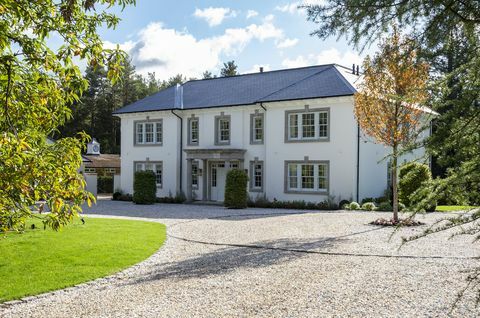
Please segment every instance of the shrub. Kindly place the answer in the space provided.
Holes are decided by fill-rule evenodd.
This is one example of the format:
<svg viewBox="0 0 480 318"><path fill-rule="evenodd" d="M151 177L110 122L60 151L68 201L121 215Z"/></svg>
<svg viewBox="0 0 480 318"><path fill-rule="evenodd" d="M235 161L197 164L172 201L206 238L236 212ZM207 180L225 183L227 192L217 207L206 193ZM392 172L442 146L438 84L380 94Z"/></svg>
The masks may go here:
<svg viewBox="0 0 480 318"><path fill-rule="evenodd" d="M123 195L121 191L117 191L113 193L112 198L112 199L117 201L121 199L119 198Z"/></svg>
<svg viewBox="0 0 480 318"><path fill-rule="evenodd" d="M258 196L255 200L249 199L248 204L249 207L266 208L287 209L310 210L334 210L339 209L337 205L327 200L319 202L307 202L302 200L286 201L279 201L275 199L273 201L269 201L266 197L262 196Z"/></svg>
<svg viewBox="0 0 480 318"><path fill-rule="evenodd" d="M111 176L99 176L97 180L97 192L100 193L112 193L113 191L113 177Z"/></svg>
<svg viewBox="0 0 480 318"><path fill-rule="evenodd" d="M152 204L156 202L156 177L153 171L136 171L134 178L134 188L133 201L137 204Z"/></svg>
<svg viewBox="0 0 480 318"><path fill-rule="evenodd" d="M360 208L360 204L354 201L349 204L349 208L347 209L352 210L360 210L361 206Z"/></svg>
<svg viewBox="0 0 480 318"><path fill-rule="evenodd" d="M248 176L243 170L237 169L232 169L227 173L226 180L224 200L224 205L229 208L238 209L247 208L247 200L248 196L247 189Z"/></svg>
<svg viewBox="0 0 480 318"><path fill-rule="evenodd" d="M346 200L341 200L339 203L339 208L342 209L348 209L348 207L347 207L350 203L350 201Z"/></svg>
<svg viewBox="0 0 480 318"><path fill-rule="evenodd" d="M363 203L361 207L363 211L364 210L369 211L374 211L376 209L376 205L372 202L367 202Z"/></svg>
<svg viewBox="0 0 480 318"><path fill-rule="evenodd" d="M380 203L377 209L379 211L386 211L390 212L394 209L393 208L390 202L387 201L385 202Z"/></svg>
<svg viewBox="0 0 480 318"><path fill-rule="evenodd" d="M170 194L169 196L165 197L157 197L156 200L157 203L173 203L177 204L184 203L186 200L186 198L182 191L174 197Z"/></svg>
<svg viewBox="0 0 480 318"><path fill-rule="evenodd" d="M424 164L414 162L410 162L400 167L399 174L399 197L400 201L408 207L412 206L414 202L411 201L411 195L414 193L432 179L431 173L429 167ZM428 204L428 205L420 208L427 210L435 210L436 204L437 203L433 202Z"/></svg>

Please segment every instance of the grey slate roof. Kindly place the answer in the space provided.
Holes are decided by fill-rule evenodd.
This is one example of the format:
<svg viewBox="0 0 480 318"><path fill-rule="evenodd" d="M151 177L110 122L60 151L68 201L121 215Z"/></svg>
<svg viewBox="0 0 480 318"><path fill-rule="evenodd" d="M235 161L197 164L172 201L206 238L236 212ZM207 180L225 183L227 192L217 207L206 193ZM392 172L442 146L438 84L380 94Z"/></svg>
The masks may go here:
<svg viewBox="0 0 480 318"><path fill-rule="evenodd" d="M354 88L337 69L335 64L323 65L250 74L202 80L192 80L183 84L183 109L192 109L253 104L261 102L266 102L353 95L356 92ZM124 107L114 112L116 114L163 110L179 109L180 107L175 107L175 101L176 87L171 87Z"/></svg>

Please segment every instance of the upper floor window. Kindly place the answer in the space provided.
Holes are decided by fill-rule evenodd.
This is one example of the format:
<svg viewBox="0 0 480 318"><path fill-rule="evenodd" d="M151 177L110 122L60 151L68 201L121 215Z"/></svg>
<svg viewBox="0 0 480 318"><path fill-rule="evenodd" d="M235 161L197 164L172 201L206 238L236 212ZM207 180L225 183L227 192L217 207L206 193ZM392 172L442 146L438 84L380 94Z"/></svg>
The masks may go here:
<svg viewBox="0 0 480 318"><path fill-rule="evenodd" d="M262 144L264 141L264 114L257 113L255 114L251 114L250 127L251 144Z"/></svg>
<svg viewBox="0 0 480 318"><path fill-rule="evenodd" d="M314 141L329 140L329 109L317 109L315 110L293 111L286 112L286 142L303 141Z"/></svg>
<svg viewBox="0 0 480 318"><path fill-rule="evenodd" d="M156 183L157 187L161 188L162 187L163 169L163 164L160 160L160 162L152 162L148 161L146 162L135 162L135 171L152 171L155 173L156 179Z"/></svg>
<svg viewBox="0 0 480 318"><path fill-rule="evenodd" d="M161 145L163 141L163 124L162 120L155 120L157 121L135 122L135 145Z"/></svg>
<svg viewBox="0 0 480 318"><path fill-rule="evenodd" d="M329 177L328 170L329 166L328 162L320 162L286 162L286 192L304 192L308 193L311 192L315 193L322 192L328 192L328 181Z"/></svg>
<svg viewBox="0 0 480 318"><path fill-rule="evenodd" d="M188 119L188 145L198 145L199 143L199 119L196 117L192 117Z"/></svg>
<svg viewBox="0 0 480 318"><path fill-rule="evenodd" d="M226 145L230 144L230 131L231 127L230 126L231 122L230 120L230 116L226 115L222 115L220 116L216 116L215 119L215 144L218 145Z"/></svg>

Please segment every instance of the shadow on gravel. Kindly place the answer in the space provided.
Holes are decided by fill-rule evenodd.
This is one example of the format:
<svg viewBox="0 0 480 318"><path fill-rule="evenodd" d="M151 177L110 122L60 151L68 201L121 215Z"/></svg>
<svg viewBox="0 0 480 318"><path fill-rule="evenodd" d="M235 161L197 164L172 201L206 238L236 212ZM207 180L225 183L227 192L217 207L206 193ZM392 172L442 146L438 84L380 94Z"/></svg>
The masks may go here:
<svg viewBox="0 0 480 318"><path fill-rule="evenodd" d="M166 279L179 279L200 278L215 275L222 275L234 271L238 269L266 267L284 262L288 262L305 256L308 254L286 251L280 249L289 249L310 251L320 249L331 248L347 239L329 238L323 238L318 240L311 240L307 241L303 240L286 239L254 242L250 245L268 247L266 248L256 248L232 247L224 248L192 258L174 263L161 264L154 270L133 282L128 284L136 284L151 281ZM278 248L276 250L267 248Z"/></svg>

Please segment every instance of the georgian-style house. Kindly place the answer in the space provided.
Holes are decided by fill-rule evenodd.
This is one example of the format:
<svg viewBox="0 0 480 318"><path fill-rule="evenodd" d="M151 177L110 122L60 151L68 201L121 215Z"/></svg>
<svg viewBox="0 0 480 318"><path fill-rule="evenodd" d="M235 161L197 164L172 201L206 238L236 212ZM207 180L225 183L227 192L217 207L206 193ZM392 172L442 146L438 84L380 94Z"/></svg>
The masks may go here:
<svg viewBox="0 0 480 318"><path fill-rule="evenodd" d="M344 199L360 200L365 197L380 197L387 187L388 177L387 160L382 160L389 151L384 146L375 144L361 133L354 117L354 95L359 72L334 64L249 74L201 80L194 80L166 89L118 110L113 114L121 118L121 189L128 194L133 192L134 171L147 169L155 171L157 178L157 195L161 197L183 192L189 200L223 201L226 175L229 169L245 169L249 176L248 190L251 197L264 196L269 199L288 200L322 201L330 197L337 201ZM423 156L425 152L421 149L406 156L408 160Z"/></svg>

